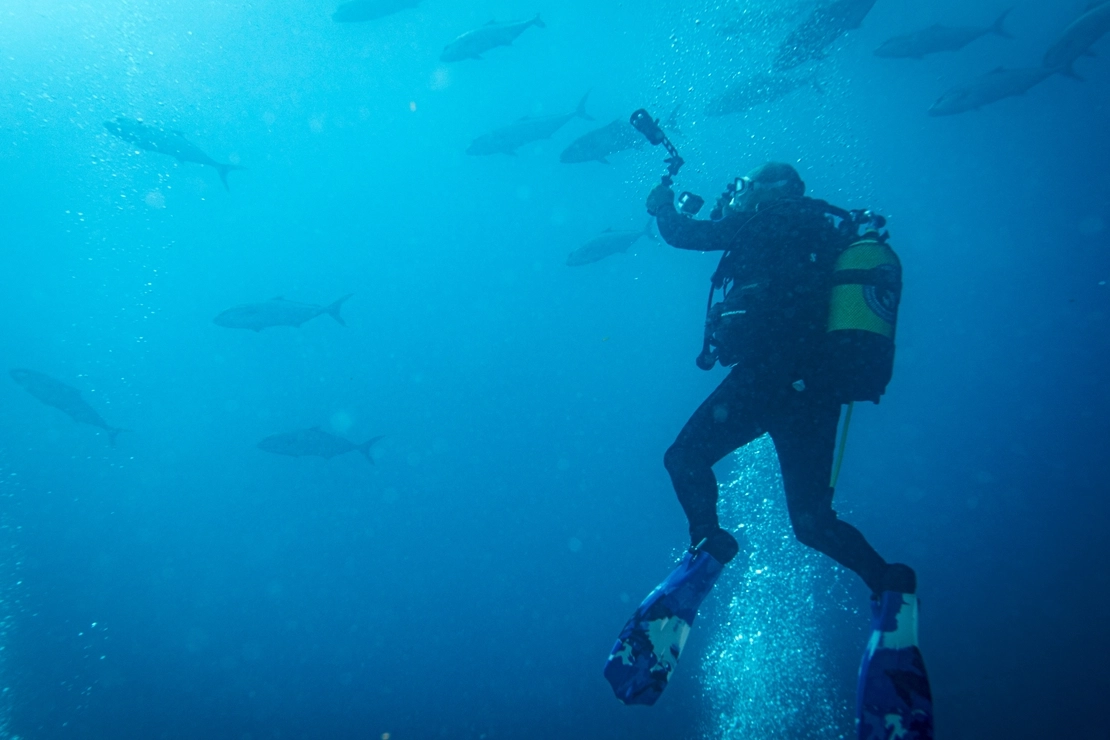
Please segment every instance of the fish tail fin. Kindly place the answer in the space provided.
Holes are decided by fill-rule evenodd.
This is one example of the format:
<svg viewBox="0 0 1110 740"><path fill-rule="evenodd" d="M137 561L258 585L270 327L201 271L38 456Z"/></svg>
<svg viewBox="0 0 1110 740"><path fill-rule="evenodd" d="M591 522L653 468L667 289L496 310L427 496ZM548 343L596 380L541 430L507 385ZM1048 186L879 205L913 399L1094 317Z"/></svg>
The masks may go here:
<svg viewBox="0 0 1110 740"><path fill-rule="evenodd" d="M1007 39L1012 39L1015 37L1003 26L1009 14L1013 11L1012 7L1002 13L991 27L990 30L997 35Z"/></svg>
<svg viewBox="0 0 1110 740"><path fill-rule="evenodd" d="M592 91L588 91L581 99L575 112L575 116L591 121L596 120L586 112L586 103Z"/></svg>
<svg viewBox="0 0 1110 740"><path fill-rule="evenodd" d="M357 450L372 464L375 464L372 454L372 449L375 444L383 438L383 436L377 436L360 445L357 446Z"/></svg>
<svg viewBox="0 0 1110 740"><path fill-rule="evenodd" d="M651 217L647 222L644 229L643 234L645 236L652 239L656 239L656 237L652 230L652 227L655 221L655 217Z"/></svg>
<svg viewBox="0 0 1110 740"><path fill-rule="evenodd" d="M226 190L229 190L229 186L227 177L229 172L235 170L244 170L248 168L239 165L218 163L215 166L219 174L221 181L224 185Z"/></svg>
<svg viewBox="0 0 1110 740"><path fill-rule="evenodd" d="M106 430L109 436L110 445L115 448L118 435L124 432L129 432L131 431L126 429L120 428L114 428L108 427Z"/></svg>
<svg viewBox="0 0 1110 740"><path fill-rule="evenodd" d="M347 294L334 302L325 308L325 312L329 315L342 326L347 326L345 321L340 313L342 306L353 294Z"/></svg>
<svg viewBox="0 0 1110 740"><path fill-rule="evenodd" d="M538 12L532 21L532 25L536 26L540 28L547 28L546 23L542 20L541 16Z"/></svg>

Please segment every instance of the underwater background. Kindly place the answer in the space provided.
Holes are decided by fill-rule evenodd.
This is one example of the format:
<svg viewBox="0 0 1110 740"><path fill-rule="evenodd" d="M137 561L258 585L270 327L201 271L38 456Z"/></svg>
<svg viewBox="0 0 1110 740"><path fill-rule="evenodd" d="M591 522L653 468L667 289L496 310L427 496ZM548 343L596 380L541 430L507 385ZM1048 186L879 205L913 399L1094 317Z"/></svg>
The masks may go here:
<svg viewBox="0 0 1110 740"><path fill-rule="evenodd" d="M866 19L798 73L798 90L722 117L704 113L731 77L765 70L783 37L813 10L812 2L556 2L427 0L367 23L336 23L325 0L3 0L0 20L0 367L35 369L71 386L121 435L74 422L6 378L0 384L0 737L32 739L337 738L850 738L857 667L867 637L868 591L858 580L792 539L770 442L762 440L721 463L723 524L750 533L752 566L731 565L703 610L670 691L653 709L620 706L601 675L608 649L634 606L670 570L688 535L661 456L690 414L725 374L697 370L706 287L717 256L682 252L645 237L624 254L572 269L566 255L607 229L642 230L645 196L663 172L661 148L628 149L599 162L563 164L559 155L576 137L644 106L665 120L687 163L677 183L712 200L728 180L772 158L796 164L813 197L885 214L906 273L894 380L881 404L857 407L835 505L888 558L913 564L920 580L922 649L932 678L939 738L1106 738L1110 603L1110 422L1110 43L1075 64L1084 82L1054 75L1023 95L954 117L925 115L944 90L999 67L1035 66L1087 0L1017 0L1006 24L1013 41L992 36L925 60L876 58L884 39L939 23L988 26L1008 3L878 0ZM324 306L348 294L341 326L328 317L256 333L213 324L222 310L275 297ZM103 126L121 115L177 130L218 161L239 164L225 191L214 169L130 146ZM527 115L569 114L588 90L588 114L513 155L469 156L471 141ZM370 456L281 457L256 447L268 435L316 427L358 443L383 435ZM545 23L478 61L440 62L445 44L490 20L528 20L539 10Z"/></svg>

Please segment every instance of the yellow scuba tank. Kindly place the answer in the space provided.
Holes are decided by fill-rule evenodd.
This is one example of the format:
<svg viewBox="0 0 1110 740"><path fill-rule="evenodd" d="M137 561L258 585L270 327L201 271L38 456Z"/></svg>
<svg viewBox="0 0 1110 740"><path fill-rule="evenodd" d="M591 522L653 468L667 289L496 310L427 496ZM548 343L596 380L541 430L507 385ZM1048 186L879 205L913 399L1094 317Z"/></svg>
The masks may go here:
<svg viewBox="0 0 1110 740"><path fill-rule="evenodd" d="M827 334L829 370L832 382L842 402L867 401L878 403L892 377L897 319L902 290L902 268L899 258L888 244L886 234L869 229L838 256L833 273Z"/></svg>

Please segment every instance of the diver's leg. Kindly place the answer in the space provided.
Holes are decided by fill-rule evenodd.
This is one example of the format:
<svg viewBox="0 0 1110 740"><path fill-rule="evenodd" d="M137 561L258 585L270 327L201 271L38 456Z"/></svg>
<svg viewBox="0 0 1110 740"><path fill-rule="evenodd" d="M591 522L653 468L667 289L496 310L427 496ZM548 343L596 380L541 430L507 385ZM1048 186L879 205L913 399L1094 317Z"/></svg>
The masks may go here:
<svg viewBox="0 0 1110 740"><path fill-rule="evenodd" d="M694 413L664 456L664 463L689 523L692 544L696 545L708 537L707 550L723 563L735 556L738 546L732 536L720 528L717 511L718 485L712 466L726 455L752 441L763 432L756 421L755 398L751 384L740 372L733 371Z"/></svg>
<svg viewBox="0 0 1110 740"><path fill-rule="evenodd" d="M876 594L888 589L911 593L916 589L912 571L905 566L888 564L871 546L856 528L838 518L832 507L833 491L830 482L840 409L836 401L816 395L803 398L803 392L792 397L788 395L771 416L769 431L778 453L790 517L797 538L800 542L829 556L845 567L857 573Z"/></svg>

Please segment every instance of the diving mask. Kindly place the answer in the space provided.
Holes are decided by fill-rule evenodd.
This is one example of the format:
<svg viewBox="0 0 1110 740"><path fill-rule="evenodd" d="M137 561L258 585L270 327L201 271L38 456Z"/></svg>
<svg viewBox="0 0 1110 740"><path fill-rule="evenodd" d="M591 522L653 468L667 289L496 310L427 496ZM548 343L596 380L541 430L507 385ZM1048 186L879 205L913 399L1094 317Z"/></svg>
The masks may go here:
<svg viewBox="0 0 1110 740"><path fill-rule="evenodd" d="M734 210L744 210L752 198L757 192L764 191L784 190L792 184L791 180L781 180L770 182L755 181L748 177L737 177L732 185L728 188L732 193L732 198L729 203L729 207Z"/></svg>

